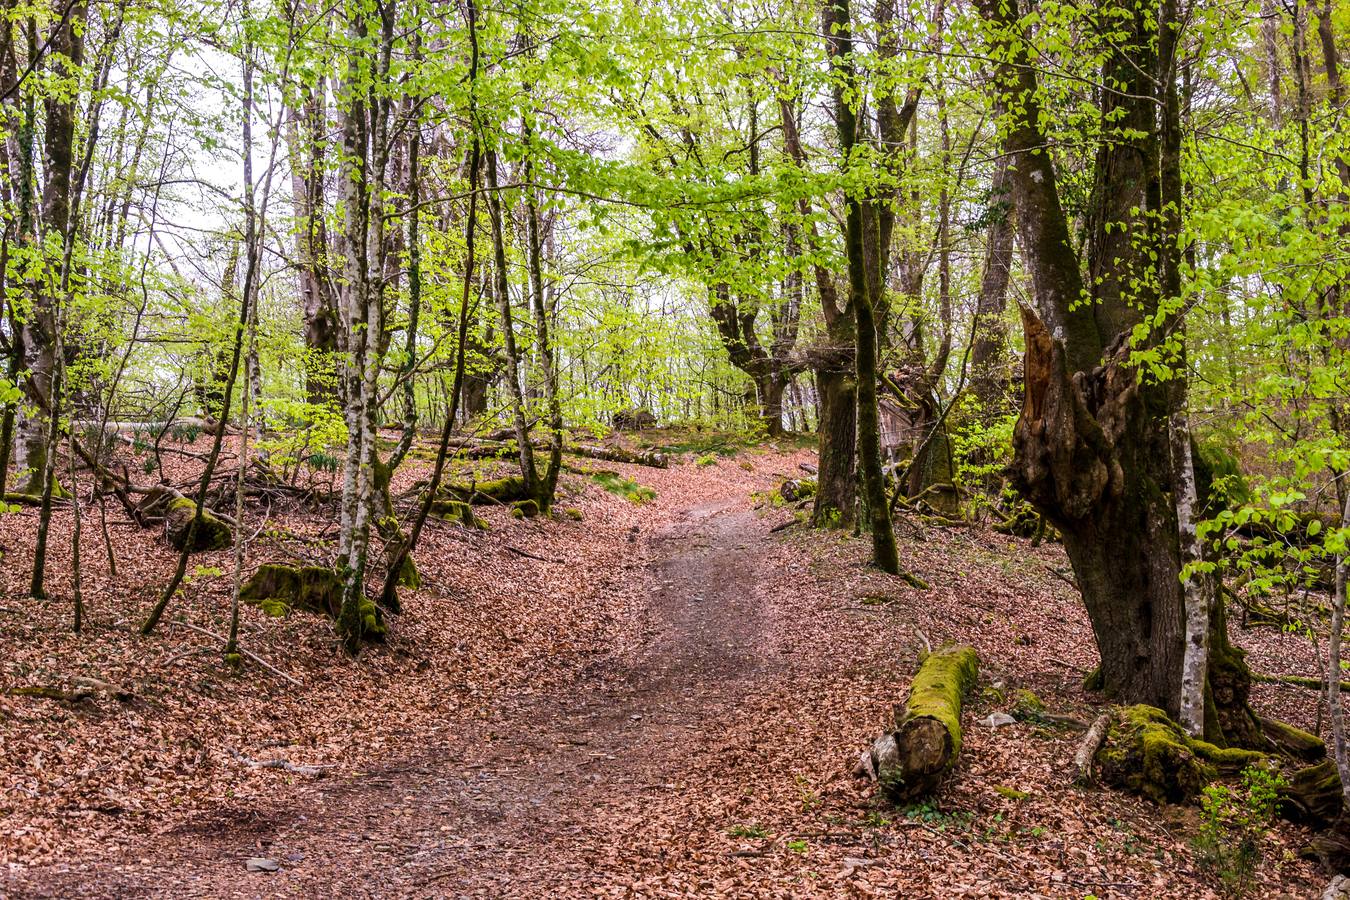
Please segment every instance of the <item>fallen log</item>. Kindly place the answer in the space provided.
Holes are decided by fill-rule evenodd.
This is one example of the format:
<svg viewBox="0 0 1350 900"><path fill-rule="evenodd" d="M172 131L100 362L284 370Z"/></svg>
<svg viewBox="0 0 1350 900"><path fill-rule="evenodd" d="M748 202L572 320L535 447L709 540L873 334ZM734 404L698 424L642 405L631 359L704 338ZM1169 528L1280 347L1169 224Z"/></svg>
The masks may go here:
<svg viewBox="0 0 1350 900"><path fill-rule="evenodd" d="M978 677L978 657L974 649L968 646L946 648L924 655L905 703L897 708L894 728L878 737L864 754L855 772L875 778L885 798L896 804L905 804L933 793L958 759L961 743L960 719L964 697L976 684Z"/></svg>
<svg viewBox="0 0 1350 900"><path fill-rule="evenodd" d="M572 445L564 448L564 453L606 461L632 464L663 469L668 468L669 460L667 455L659 451L629 450L623 448L607 447L591 445Z"/></svg>
<svg viewBox="0 0 1350 900"><path fill-rule="evenodd" d="M1075 783L1082 785L1091 784L1094 779L1094 767L1096 756L1105 740L1109 729L1110 715L1103 713L1092 723L1075 754L1073 762L1075 775Z"/></svg>
<svg viewBox="0 0 1350 900"><path fill-rule="evenodd" d="M582 444L569 444L562 449L565 454L579 457L665 469L669 464L668 454L653 450L632 450L620 447ZM485 439L466 439L455 452L460 458L475 459L502 457L515 454L517 444L513 441ZM532 441L531 445L535 450L548 451L551 445L543 441Z"/></svg>
<svg viewBox="0 0 1350 900"><path fill-rule="evenodd" d="M1254 682L1288 685L1302 687L1320 691L1325 691L1327 687L1326 679L1321 678L1288 674L1273 675L1253 672L1250 677ZM1350 691L1350 682L1342 681L1341 686L1342 690Z"/></svg>

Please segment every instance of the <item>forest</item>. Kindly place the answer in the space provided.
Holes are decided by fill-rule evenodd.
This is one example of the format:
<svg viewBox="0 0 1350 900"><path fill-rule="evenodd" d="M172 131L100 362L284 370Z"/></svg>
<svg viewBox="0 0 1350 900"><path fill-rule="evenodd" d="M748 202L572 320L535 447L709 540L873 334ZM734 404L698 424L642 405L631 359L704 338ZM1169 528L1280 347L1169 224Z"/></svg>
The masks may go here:
<svg viewBox="0 0 1350 900"><path fill-rule="evenodd" d="M1179 897L1350 897L1350 771L1345 638L1350 517L1350 4L1340 0L543 0L0 0L0 897Z"/></svg>

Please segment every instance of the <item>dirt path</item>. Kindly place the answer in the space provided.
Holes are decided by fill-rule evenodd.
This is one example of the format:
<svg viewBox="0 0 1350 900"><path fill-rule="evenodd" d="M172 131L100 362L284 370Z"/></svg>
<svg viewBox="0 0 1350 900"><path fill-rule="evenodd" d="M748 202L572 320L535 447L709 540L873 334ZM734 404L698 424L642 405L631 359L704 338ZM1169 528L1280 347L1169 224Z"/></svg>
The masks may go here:
<svg viewBox="0 0 1350 900"><path fill-rule="evenodd" d="M706 503L684 512L654 537L653 591L645 615L643 648L629 658L602 658L563 691L520 705L509 705L470 728L446 729L442 743L406 748L396 761L357 778L317 781L294 797L244 817L201 818L193 828L153 839L140 859L113 872L70 869L37 873L19 889L40 895L133 896L516 896L556 890L560 884L591 881L598 861L621 853L629 825L622 811L642 805L644 795L679 790L689 756L709 741L703 723L733 708L746 683L782 665L767 648L765 612L755 603L756 564L765 527L740 498ZM278 860L282 871L270 874L247 873L243 862L253 855Z"/></svg>

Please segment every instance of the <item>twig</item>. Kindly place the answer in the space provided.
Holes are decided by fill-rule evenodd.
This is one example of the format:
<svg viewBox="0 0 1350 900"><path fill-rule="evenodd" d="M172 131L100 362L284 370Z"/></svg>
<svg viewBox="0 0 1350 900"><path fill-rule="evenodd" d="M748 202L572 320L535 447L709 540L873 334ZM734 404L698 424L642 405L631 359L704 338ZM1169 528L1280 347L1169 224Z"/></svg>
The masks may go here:
<svg viewBox="0 0 1350 900"><path fill-rule="evenodd" d="M212 648L208 647L195 647L174 655L165 661L162 665L168 667L185 658L210 652Z"/></svg>
<svg viewBox="0 0 1350 900"><path fill-rule="evenodd" d="M256 654L241 647L239 652L267 670L298 688L304 687L301 682L278 669ZM223 645L228 643L225 637L205 629L180 620L172 620L166 624L180 626L220 641Z"/></svg>
<svg viewBox="0 0 1350 900"><path fill-rule="evenodd" d="M795 517L771 528L769 531L770 534L778 533L798 524L798 520Z"/></svg>
<svg viewBox="0 0 1350 900"><path fill-rule="evenodd" d="M260 768L277 769L296 774L314 777L322 777L327 769L333 768L333 766L315 766L294 764L284 759L262 760L256 760L231 748L226 748L227 752L237 760L252 768Z"/></svg>
<svg viewBox="0 0 1350 900"><path fill-rule="evenodd" d="M923 646L925 655L932 653L932 649L931 644L927 636L918 627L914 627L913 630L921 641Z"/></svg>
<svg viewBox="0 0 1350 900"><path fill-rule="evenodd" d="M507 544L504 549L511 553L524 557L540 561L551 563L560 563L561 560L543 557Z"/></svg>
<svg viewBox="0 0 1350 900"><path fill-rule="evenodd" d="M1067 584L1076 591L1081 590L1075 579L1068 577L1052 566L1046 565L1045 568L1048 572Z"/></svg>

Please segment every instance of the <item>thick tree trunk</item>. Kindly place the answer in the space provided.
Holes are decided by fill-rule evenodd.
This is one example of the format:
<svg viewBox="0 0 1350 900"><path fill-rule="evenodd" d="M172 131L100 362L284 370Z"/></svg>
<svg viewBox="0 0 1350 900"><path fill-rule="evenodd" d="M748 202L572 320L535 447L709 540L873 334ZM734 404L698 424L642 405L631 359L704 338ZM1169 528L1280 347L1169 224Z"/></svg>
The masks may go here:
<svg viewBox="0 0 1350 900"><path fill-rule="evenodd" d="M298 286L304 322L304 340L309 356L306 366L306 395L310 404L330 403L336 396L336 382L333 371L335 355L338 349L338 318L334 297L324 281L328 239L324 216L324 194L321 161L321 136L325 133L324 112L310 88L302 96L302 109L288 109L286 135L291 163L292 200L296 223L295 245L298 271Z"/></svg>
<svg viewBox="0 0 1350 900"><path fill-rule="evenodd" d="M1034 287L1035 309L1021 309L1026 346L1024 403L1014 434L1013 483L1062 534L1101 653L1100 684L1118 699L1179 713L1185 627L1181 561L1168 430L1168 386L1140 378L1127 343L1141 310L1157 311L1159 298L1148 290L1153 276L1143 268L1157 263L1139 248L1160 238L1131 214L1136 205L1156 206L1165 187L1156 183L1160 141L1154 123L1151 79L1157 24L1141 11L1122 10L1133 30L1104 64L1104 74L1135 87L1112 95L1111 105L1130 104L1107 127L1129 129L1101 146L1087 246L1088 268L1095 278L1085 283L1060 199L1054 162L1045 152L1034 62L1015 7L996 0L977 0L1000 64L996 76L1010 113L1004 147L1012 157L1013 204ZM1212 604L1204 733L1213 743L1264 746L1259 726L1246 703L1251 677L1240 654L1228 642L1222 604ZM1141 137L1133 123L1137 116L1146 126Z"/></svg>

